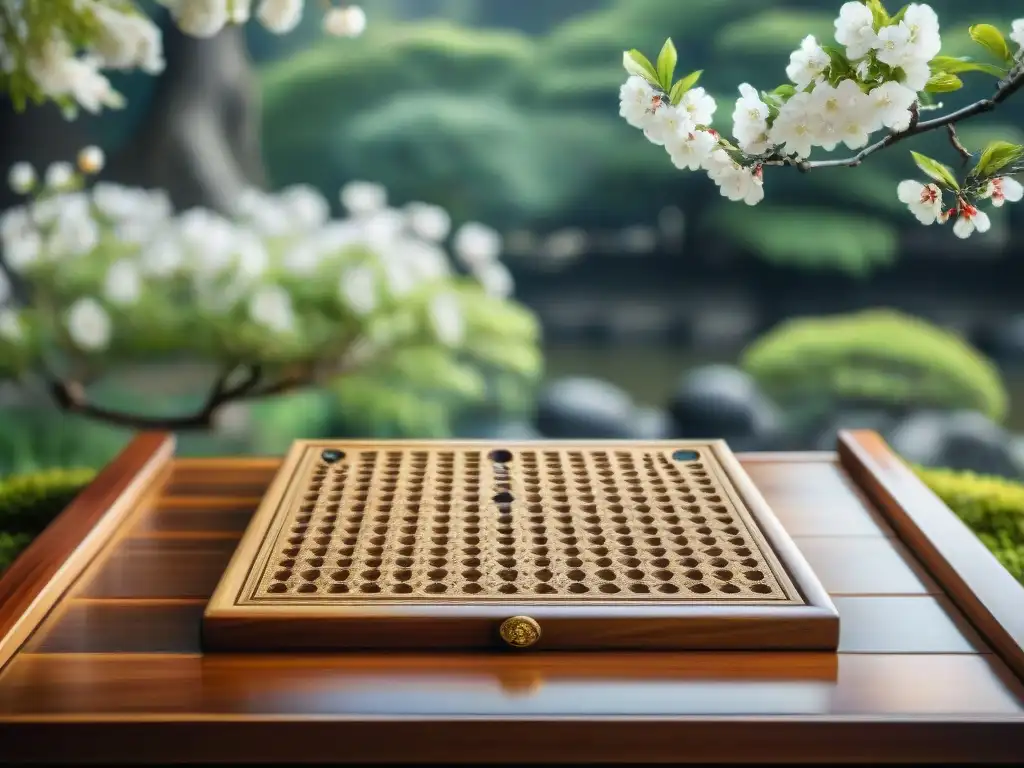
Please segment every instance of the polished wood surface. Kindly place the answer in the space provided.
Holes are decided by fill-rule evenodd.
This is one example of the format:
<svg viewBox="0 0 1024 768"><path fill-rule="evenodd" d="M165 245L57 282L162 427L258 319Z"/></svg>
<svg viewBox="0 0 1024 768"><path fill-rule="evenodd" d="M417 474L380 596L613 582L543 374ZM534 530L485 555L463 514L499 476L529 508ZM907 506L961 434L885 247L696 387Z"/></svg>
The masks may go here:
<svg viewBox="0 0 1024 768"><path fill-rule="evenodd" d="M951 515L943 502L920 481L907 465L890 451L878 434L868 431L847 431L839 435L839 457L845 469L887 516L900 537L910 545L922 563L940 579L959 610L988 637L995 650L1019 677L1024 678L1024 599L1015 579L955 515Z"/></svg>
<svg viewBox="0 0 1024 768"><path fill-rule="evenodd" d="M169 467L175 445L171 437L157 433L145 433L138 437L80 493L62 513L21 553L0 578L0 670L5 665L32 629L31 623L40 618L52 607L89 561L138 505L156 477Z"/></svg>
<svg viewBox="0 0 1024 768"><path fill-rule="evenodd" d="M38 761L143 762L199 761L516 763L521 762L697 762L1012 761L1024 754L1024 684L995 648L991 624L975 621L942 573L923 558L890 507L871 500L832 453L740 457L747 472L820 579L841 616L840 653L630 653L233 655L200 653L200 622L205 603L277 465L275 460L179 460L159 497L143 503L34 632L0 676L0 762ZM1024 606L1024 590L1014 583L1002 599Z"/></svg>

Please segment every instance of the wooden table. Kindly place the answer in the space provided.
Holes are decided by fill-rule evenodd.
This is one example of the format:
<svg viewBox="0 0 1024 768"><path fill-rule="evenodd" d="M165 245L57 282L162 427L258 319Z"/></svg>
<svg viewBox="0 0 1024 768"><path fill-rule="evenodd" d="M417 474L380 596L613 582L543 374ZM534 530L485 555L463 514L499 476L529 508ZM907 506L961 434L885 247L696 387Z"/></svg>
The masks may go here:
<svg viewBox="0 0 1024 768"><path fill-rule="evenodd" d="M833 596L842 624L839 655L806 653L482 654L283 656L203 655L199 646L201 613L279 459L175 459L170 437L143 434L37 539L0 581L0 762L46 761L143 762L195 761L516 763L521 762L1021 761L1024 753L1024 591L951 513L869 432L842 433L837 453L741 455L742 463Z"/></svg>

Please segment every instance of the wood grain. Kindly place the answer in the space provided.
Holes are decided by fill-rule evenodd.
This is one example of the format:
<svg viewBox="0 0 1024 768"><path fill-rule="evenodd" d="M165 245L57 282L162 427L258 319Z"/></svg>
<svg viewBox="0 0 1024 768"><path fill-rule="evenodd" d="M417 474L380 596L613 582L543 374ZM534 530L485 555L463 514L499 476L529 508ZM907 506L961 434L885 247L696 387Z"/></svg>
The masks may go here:
<svg viewBox="0 0 1024 768"><path fill-rule="evenodd" d="M981 542L889 448L878 434L868 431L844 431L839 434L839 457L850 476L863 487L897 533L948 594L950 599L1018 676L1024 677L1024 589L996 559Z"/></svg>
<svg viewBox="0 0 1024 768"><path fill-rule="evenodd" d="M174 451L174 438L162 433L144 433L135 438L70 504L21 554L0 578L0 670L4 666L39 620L56 602L125 518L129 516L160 472L168 466Z"/></svg>

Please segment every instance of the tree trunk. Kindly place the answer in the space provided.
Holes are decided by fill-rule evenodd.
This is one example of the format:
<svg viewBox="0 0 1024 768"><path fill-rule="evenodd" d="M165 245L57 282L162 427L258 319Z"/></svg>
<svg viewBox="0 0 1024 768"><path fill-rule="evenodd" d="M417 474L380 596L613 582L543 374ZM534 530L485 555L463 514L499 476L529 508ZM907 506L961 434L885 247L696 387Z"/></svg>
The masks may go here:
<svg viewBox="0 0 1024 768"><path fill-rule="evenodd" d="M108 176L121 183L167 190L177 209L202 206L223 212L229 211L245 187L266 185L260 146L261 111L258 85L245 44L244 29L229 26L213 39L197 39L184 34L171 24L163 31L167 69L158 82L153 105L129 144L112 159Z"/></svg>
<svg viewBox="0 0 1024 768"><path fill-rule="evenodd" d="M201 205L226 213L245 187L266 185L260 145L261 106L257 79L246 48L243 28L230 26L213 39L197 39L184 34L168 21L163 26L167 70L158 77L148 111L123 147L113 152L102 179L135 186L166 189L178 209ZM79 149L90 143L95 121L85 114L75 121L66 121L54 106L30 107L25 113L16 114L9 100L0 99L0 173L5 177L12 163L24 160L43 170L50 162L73 160ZM20 201L4 184L0 194L0 211Z"/></svg>

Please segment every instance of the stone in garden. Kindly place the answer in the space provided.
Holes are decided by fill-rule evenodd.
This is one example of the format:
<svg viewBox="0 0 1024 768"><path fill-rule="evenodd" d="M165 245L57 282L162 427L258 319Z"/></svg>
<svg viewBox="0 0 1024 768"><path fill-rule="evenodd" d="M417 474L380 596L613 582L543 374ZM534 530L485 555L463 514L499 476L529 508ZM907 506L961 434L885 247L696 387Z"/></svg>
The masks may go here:
<svg viewBox="0 0 1024 768"><path fill-rule="evenodd" d="M554 381L544 388L538 400L536 420L536 426L545 437L556 439L628 439L633 437L635 428L635 407L631 398L625 391L610 383L598 379L579 377L571 377Z"/></svg>
<svg viewBox="0 0 1024 768"><path fill-rule="evenodd" d="M1014 479L1024 479L1024 466L1015 448L1013 436L983 415L973 411L961 411L952 413L929 412L912 415L895 426L886 437L894 451L908 461L931 467L940 467L1002 476Z"/></svg>

